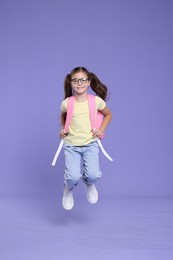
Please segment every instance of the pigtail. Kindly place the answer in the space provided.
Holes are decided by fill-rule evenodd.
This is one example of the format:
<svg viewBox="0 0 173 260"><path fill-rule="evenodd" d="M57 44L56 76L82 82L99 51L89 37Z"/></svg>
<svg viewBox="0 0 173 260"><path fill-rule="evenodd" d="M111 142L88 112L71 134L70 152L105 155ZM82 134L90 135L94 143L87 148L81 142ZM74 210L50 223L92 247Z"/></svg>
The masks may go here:
<svg viewBox="0 0 173 260"><path fill-rule="evenodd" d="M100 97L104 100L106 100L107 94L107 88L98 78L94 73L90 72L90 85L93 91Z"/></svg>
<svg viewBox="0 0 173 260"><path fill-rule="evenodd" d="M70 82L71 80L71 75L69 74L67 74L64 80L64 99L66 99L68 97L72 96L72 90ZM64 127L66 120L67 113L63 112L61 114L61 125Z"/></svg>
<svg viewBox="0 0 173 260"><path fill-rule="evenodd" d="M68 73L64 80L64 98L67 99L65 98L69 97L73 95L71 85L70 83L71 79L71 75L69 74Z"/></svg>

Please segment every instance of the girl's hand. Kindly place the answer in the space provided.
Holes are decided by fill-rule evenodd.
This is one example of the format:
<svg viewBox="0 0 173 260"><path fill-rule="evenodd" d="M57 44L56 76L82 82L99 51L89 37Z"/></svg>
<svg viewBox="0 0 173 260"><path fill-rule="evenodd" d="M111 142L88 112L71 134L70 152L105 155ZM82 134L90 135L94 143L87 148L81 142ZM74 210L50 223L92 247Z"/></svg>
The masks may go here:
<svg viewBox="0 0 173 260"><path fill-rule="evenodd" d="M94 137L99 137L100 138L103 134L101 130L99 129L94 129L92 130L93 136Z"/></svg>
<svg viewBox="0 0 173 260"><path fill-rule="evenodd" d="M60 138L62 138L66 137L68 133L66 133L64 129L62 129L59 134Z"/></svg>

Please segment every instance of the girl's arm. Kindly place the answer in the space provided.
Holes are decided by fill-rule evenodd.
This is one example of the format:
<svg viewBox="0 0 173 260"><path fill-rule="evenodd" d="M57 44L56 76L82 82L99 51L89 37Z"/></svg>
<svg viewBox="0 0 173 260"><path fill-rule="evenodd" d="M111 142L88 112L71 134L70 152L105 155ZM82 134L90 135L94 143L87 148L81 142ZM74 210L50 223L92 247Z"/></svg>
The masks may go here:
<svg viewBox="0 0 173 260"><path fill-rule="evenodd" d="M62 129L59 134L60 138L63 138L68 134L64 132L64 129L66 117L66 113L64 112L62 112L61 115L61 121Z"/></svg>
<svg viewBox="0 0 173 260"><path fill-rule="evenodd" d="M112 114L109 108L107 106L102 110L100 111L103 115L104 116L102 124L99 129L95 129L95 131L93 131L93 136L97 137L95 136L99 137L104 133L110 122L112 118Z"/></svg>
<svg viewBox="0 0 173 260"><path fill-rule="evenodd" d="M61 124L64 129L66 118L66 112L61 112Z"/></svg>

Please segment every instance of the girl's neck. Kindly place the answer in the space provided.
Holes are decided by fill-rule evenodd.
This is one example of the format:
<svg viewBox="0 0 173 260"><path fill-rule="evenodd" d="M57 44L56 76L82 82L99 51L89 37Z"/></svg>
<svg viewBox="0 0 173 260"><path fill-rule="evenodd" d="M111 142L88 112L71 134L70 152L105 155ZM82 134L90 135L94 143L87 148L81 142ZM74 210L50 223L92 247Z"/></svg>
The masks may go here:
<svg viewBox="0 0 173 260"><path fill-rule="evenodd" d="M76 102L83 102L87 100L88 99L88 95L86 92L85 94L81 94L81 95L76 94L75 97Z"/></svg>

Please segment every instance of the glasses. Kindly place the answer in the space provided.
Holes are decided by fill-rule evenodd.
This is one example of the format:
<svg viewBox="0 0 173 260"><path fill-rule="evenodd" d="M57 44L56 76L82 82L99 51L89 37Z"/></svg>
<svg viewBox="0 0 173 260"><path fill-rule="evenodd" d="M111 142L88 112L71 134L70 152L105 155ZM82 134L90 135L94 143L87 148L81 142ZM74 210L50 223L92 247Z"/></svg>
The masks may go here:
<svg viewBox="0 0 173 260"><path fill-rule="evenodd" d="M72 79L71 82L75 85L79 84L80 81L81 84L85 84L88 80L88 78L84 78L86 77L78 79L76 78Z"/></svg>

